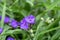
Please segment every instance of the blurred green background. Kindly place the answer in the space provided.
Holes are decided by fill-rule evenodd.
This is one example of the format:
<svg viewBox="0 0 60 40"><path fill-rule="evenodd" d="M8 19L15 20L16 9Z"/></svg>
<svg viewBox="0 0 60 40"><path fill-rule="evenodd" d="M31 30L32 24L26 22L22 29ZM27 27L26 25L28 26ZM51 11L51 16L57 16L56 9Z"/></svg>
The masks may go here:
<svg viewBox="0 0 60 40"><path fill-rule="evenodd" d="M0 40L5 40L6 39L6 36L10 35L15 38L16 40L60 40L60 0L0 0L0 15L2 15L2 20L0 21L0 27L3 27L4 28L4 32L0 35ZM4 21L4 18L5 16L9 16L11 19L16 19L18 22L22 20L26 16L30 15L31 13L33 15L36 17L36 21L34 25L33 24L31 29L27 30L26 32L25 30L21 30L21 29L14 29L14 30L10 29L10 26L8 24L4 24L3 20ZM9 29L10 29L10 30Z"/></svg>

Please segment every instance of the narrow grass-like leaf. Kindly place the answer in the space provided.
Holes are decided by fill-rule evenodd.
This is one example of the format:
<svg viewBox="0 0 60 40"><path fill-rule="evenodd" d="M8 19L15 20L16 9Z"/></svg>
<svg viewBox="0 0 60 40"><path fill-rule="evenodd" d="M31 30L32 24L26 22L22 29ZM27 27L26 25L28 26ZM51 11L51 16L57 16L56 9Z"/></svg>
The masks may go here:
<svg viewBox="0 0 60 40"><path fill-rule="evenodd" d="M37 40L39 36L44 34L55 30L60 29L60 26L58 27L47 30L43 31L40 33L36 35L36 39L32 39L34 40Z"/></svg>
<svg viewBox="0 0 60 40"><path fill-rule="evenodd" d="M60 17L56 19L52 24L48 25L46 29L50 29L49 28L54 26L54 23L55 25L58 21L59 23L60 18ZM37 37L38 37L36 34L33 40L37 40L36 36ZM38 30L39 30L39 29L38 28Z"/></svg>
<svg viewBox="0 0 60 40"><path fill-rule="evenodd" d="M2 28L4 24L5 13L6 11L6 0L4 2L4 4L2 14L1 26Z"/></svg>
<svg viewBox="0 0 60 40"><path fill-rule="evenodd" d="M52 37L51 40L53 40L57 39L60 35L60 29L58 30L57 31Z"/></svg>

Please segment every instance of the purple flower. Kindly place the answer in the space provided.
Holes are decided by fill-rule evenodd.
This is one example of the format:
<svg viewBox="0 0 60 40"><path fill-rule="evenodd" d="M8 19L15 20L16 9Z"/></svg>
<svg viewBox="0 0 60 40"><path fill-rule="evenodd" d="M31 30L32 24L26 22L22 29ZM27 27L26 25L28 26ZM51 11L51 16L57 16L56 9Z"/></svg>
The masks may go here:
<svg viewBox="0 0 60 40"><path fill-rule="evenodd" d="M24 18L23 20L21 20L20 24L20 28L26 30L29 28L28 25L28 24L25 20Z"/></svg>
<svg viewBox="0 0 60 40"><path fill-rule="evenodd" d="M12 20L10 23L10 24L13 28L17 28L18 25L16 20Z"/></svg>
<svg viewBox="0 0 60 40"><path fill-rule="evenodd" d="M0 35L3 31L3 28L0 28Z"/></svg>
<svg viewBox="0 0 60 40"><path fill-rule="evenodd" d="M30 15L26 17L25 18L26 22L33 24L35 23L35 16L31 15Z"/></svg>
<svg viewBox="0 0 60 40"><path fill-rule="evenodd" d="M16 40L14 38L9 36L8 38L7 36L7 40Z"/></svg>
<svg viewBox="0 0 60 40"><path fill-rule="evenodd" d="M6 16L4 19L4 23L8 23L10 20L10 18ZM2 16L0 16L0 21L2 18Z"/></svg>
<svg viewBox="0 0 60 40"><path fill-rule="evenodd" d="M4 23L8 23L10 20L10 18L9 17L5 17L4 22Z"/></svg>
<svg viewBox="0 0 60 40"><path fill-rule="evenodd" d="M0 19L1 21L1 17L0 15Z"/></svg>

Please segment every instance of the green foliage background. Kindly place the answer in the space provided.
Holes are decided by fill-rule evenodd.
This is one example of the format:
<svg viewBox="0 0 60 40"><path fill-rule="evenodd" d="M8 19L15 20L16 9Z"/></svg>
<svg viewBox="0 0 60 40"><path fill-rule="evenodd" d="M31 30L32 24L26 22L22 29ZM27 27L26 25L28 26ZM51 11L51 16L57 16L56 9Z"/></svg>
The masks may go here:
<svg viewBox="0 0 60 40"><path fill-rule="evenodd" d="M3 33L1 34L0 35L0 40L5 40L6 38L6 36L10 35L16 39L17 40L60 40L60 0L0 0L0 15L2 15L2 20L0 22L0 27L3 27L4 29ZM33 27L29 30L25 31L26 30L17 29L11 30L11 27L9 25L5 24L3 23L5 22L3 22L6 15L10 17L12 20L13 18L16 19L18 21L22 20L24 17L30 15L30 14L34 15L36 17L36 21L34 25L31 26Z"/></svg>

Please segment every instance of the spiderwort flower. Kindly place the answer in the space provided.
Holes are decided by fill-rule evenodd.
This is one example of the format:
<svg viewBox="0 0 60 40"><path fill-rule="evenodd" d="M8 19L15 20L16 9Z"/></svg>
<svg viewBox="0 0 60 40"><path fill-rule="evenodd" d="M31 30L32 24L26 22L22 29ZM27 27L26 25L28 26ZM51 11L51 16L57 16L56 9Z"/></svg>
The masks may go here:
<svg viewBox="0 0 60 40"><path fill-rule="evenodd" d="M9 17L5 17L4 22L5 23L9 23L10 19Z"/></svg>
<svg viewBox="0 0 60 40"><path fill-rule="evenodd" d="M25 17L26 22L31 23L29 24L34 24L35 22L35 16L31 15Z"/></svg>
<svg viewBox="0 0 60 40"><path fill-rule="evenodd" d="M9 38L8 36L6 40L16 40L14 38L9 36Z"/></svg>
<svg viewBox="0 0 60 40"><path fill-rule="evenodd" d="M0 35L3 31L3 28L0 27Z"/></svg>
<svg viewBox="0 0 60 40"><path fill-rule="evenodd" d="M13 28L17 28L18 25L16 20L12 20L10 23L10 24Z"/></svg>
<svg viewBox="0 0 60 40"><path fill-rule="evenodd" d="M0 19L1 21L1 17L0 15Z"/></svg>
<svg viewBox="0 0 60 40"><path fill-rule="evenodd" d="M8 23L10 20L10 18L6 16L4 19L4 23ZM2 16L0 16L0 21L2 18Z"/></svg>
<svg viewBox="0 0 60 40"><path fill-rule="evenodd" d="M28 25L28 24L25 20L24 18L23 20L21 20L20 24L20 28L26 30L29 28Z"/></svg>

